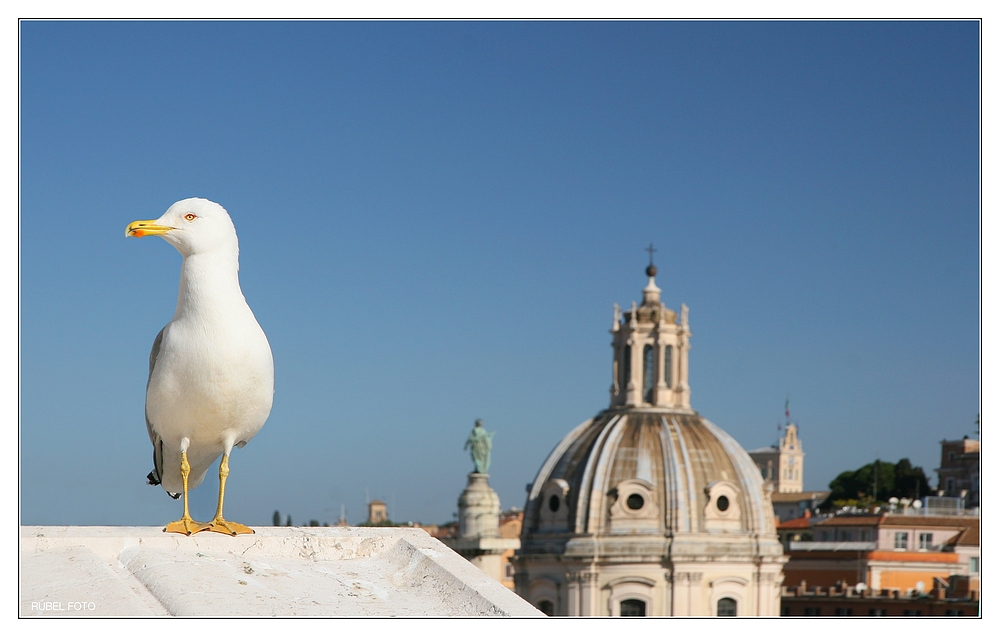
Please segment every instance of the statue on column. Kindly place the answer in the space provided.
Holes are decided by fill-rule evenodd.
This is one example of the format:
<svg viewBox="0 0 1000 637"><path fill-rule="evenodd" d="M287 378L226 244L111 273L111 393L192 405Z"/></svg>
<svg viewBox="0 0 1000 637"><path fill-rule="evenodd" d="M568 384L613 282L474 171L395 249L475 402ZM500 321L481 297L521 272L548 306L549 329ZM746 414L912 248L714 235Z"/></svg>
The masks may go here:
<svg viewBox="0 0 1000 637"><path fill-rule="evenodd" d="M465 444L464 449L471 449L471 456L474 463L476 473L484 474L488 472L491 457L492 439L496 432L487 432L483 426L481 419L476 419L474 428L471 433Z"/></svg>

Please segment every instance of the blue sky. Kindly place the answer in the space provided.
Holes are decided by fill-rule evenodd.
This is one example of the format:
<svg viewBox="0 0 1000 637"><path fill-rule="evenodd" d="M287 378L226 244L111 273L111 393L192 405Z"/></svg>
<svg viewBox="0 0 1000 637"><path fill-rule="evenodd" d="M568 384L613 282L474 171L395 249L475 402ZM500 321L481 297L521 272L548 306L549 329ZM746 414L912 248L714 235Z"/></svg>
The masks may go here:
<svg viewBox="0 0 1000 637"><path fill-rule="evenodd" d="M941 439L972 435L979 406L979 24L975 22L487 22L142 22L21 22L20 33L20 503L23 524L161 524L179 516L179 505L143 479L152 466L142 410L149 346L175 308L180 255L161 239L124 239L126 223L158 216L174 201L195 195L218 201L230 211L240 236L242 289L271 342L276 368L275 406L262 433L232 457L226 517L250 524L269 524L272 512L333 523L345 505L350 522L363 520L366 494L386 501L396 521L448 522L473 463L461 447L477 417L495 434L491 481L505 507L524 505L526 485L561 436L608 405L612 306L641 299L647 245L654 242L664 303L690 306L692 405L750 449L773 443L787 395L806 450L806 488L823 488L838 472L880 459L909 458L933 476ZM216 487L209 479L192 496L195 517L210 518Z"/></svg>

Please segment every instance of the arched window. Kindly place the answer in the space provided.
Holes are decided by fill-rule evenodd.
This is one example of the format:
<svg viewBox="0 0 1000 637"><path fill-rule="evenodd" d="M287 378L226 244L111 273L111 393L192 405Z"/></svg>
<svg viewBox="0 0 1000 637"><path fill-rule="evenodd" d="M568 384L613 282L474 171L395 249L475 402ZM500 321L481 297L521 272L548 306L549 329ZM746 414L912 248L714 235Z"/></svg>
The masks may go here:
<svg viewBox="0 0 1000 637"><path fill-rule="evenodd" d="M548 600L541 600L538 605L538 609L546 615L549 616L554 616L554 605L552 601Z"/></svg>
<svg viewBox="0 0 1000 637"><path fill-rule="evenodd" d="M655 374L655 363L654 348L650 345L645 345L643 349L643 400L647 403L653 404L653 392L655 384L654 376Z"/></svg>
<svg viewBox="0 0 1000 637"><path fill-rule="evenodd" d="M664 356L664 374L665 384L667 388L672 388L672 346L668 345L665 349Z"/></svg>
<svg viewBox="0 0 1000 637"><path fill-rule="evenodd" d="M621 601L620 606L620 616L625 617L631 616L638 617L642 617L646 616L646 605L645 601L636 599L626 599Z"/></svg>
<svg viewBox="0 0 1000 637"><path fill-rule="evenodd" d="M717 616L735 617L737 614L737 603L734 599L727 597L719 599L717 606Z"/></svg>
<svg viewBox="0 0 1000 637"><path fill-rule="evenodd" d="M623 354L622 377L621 390L627 390L629 382L631 381L631 346L625 343Z"/></svg>

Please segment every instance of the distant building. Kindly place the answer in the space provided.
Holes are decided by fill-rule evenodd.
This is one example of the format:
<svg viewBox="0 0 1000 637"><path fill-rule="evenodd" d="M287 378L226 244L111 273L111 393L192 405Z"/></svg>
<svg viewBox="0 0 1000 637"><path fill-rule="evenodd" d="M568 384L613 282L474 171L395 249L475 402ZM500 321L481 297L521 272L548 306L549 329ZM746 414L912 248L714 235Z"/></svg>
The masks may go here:
<svg viewBox="0 0 1000 637"><path fill-rule="evenodd" d="M978 508L980 504L980 442L966 437L960 440L953 441L941 440L941 467L935 470L939 477L938 485L939 495L946 497L957 497L962 499L964 508Z"/></svg>
<svg viewBox="0 0 1000 637"><path fill-rule="evenodd" d="M812 541L790 541L788 547L789 561L784 565L785 580L790 583L804 582L807 587L856 586L861 584L871 590L888 589L901 591L905 595L923 594L940 585L935 580L949 581L953 576L969 578L968 589L979 591L980 550L979 543L979 518L974 516L932 516L912 514L904 515L884 513L880 514L840 515L823 519L811 518ZM794 520L781 526L791 532Z"/></svg>
<svg viewBox="0 0 1000 637"><path fill-rule="evenodd" d="M521 547L514 558L516 592L549 616L778 616L784 554L777 537L773 509L758 469L738 442L691 407L688 361L691 332L685 305L679 314L662 304L651 264L642 303L623 313L616 305L611 329L613 353L609 407L568 432L545 460L530 487L524 513Z"/></svg>
<svg viewBox="0 0 1000 637"><path fill-rule="evenodd" d="M813 516L817 515L819 507L826 499L830 495L830 491L805 491L796 493L772 493L771 498L775 515L781 523L800 518L808 514Z"/></svg>
<svg viewBox="0 0 1000 637"><path fill-rule="evenodd" d="M798 518L780 522L777 527L778 536L787 553L790 547L791 542L813 541L812 528L812 518L811 513L807 510L804 516Z"/></svg>
<svg viewBox="0 0 1000 637"><path fill-rule="evenodd" d="M368 523L373 525L382 524L388 522L387 508L386 503L379 500L371 500L368 505Z"/></svg>
<svg viewBox="0 0 1000 637"><path fill-rule="evenodd" d="M515 587L514 574L514 567L511 561L515 554L515 549L520 546L520 537L523 524L524 513L522 509L515 507L501 514L499 526L501 538L517 540L517 546L508 548L501 556L502 578L500 582L513 591Z"/></svg>
<svg viewBox="0 0 1000 637"><path fill-rule="evenodd" d="M772 490L771 497L774 513L780 523L800 518L808 512L812 515L816 515L820 504L829 496L830 491L803 491L804 467L804 451L797 427L794 423L788 423L780 440L776 445L753 450L748 453L760 472L766 488Z"/></svg>
<svg viewBox="0 0 1000 637"><path fill-rule="evenodd" d="M980 615L980 598L978 590L971 591L964 587L964 579L960 576L952 576L949 580L935 579L933 588L928 591L905 594L898 589L873 590L848 586L842 583L831 587L808 587L804 584L785 587L782 593L781 616L970 616L975 617Z"/></svg>
<svg viewBox="0 0 1000 637"><path fill-rule="evenodd" d="M784 434L778 445L753 450L748 452L760 472L766 486L770 484L775 493L800 493L803 489L803 470L804 452L797 433L797 427L793 422L786 425Z"/></svg>

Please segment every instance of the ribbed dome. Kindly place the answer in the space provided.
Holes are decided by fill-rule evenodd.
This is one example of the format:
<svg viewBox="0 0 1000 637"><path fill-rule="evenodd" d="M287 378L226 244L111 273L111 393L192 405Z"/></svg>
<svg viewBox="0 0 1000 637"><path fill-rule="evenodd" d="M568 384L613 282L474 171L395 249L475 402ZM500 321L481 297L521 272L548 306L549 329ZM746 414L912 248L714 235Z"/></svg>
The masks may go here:
<svg viewBox="0 0 1000 637"><path fill-rule="evenodd" d="M775 534L771 503L767 503L760 474L744 449L728 434L695 412L649 408L610 409L572 430L553 450L539 472L528 499L525 521L526 534L651 534L718 533Z"/></svg>

